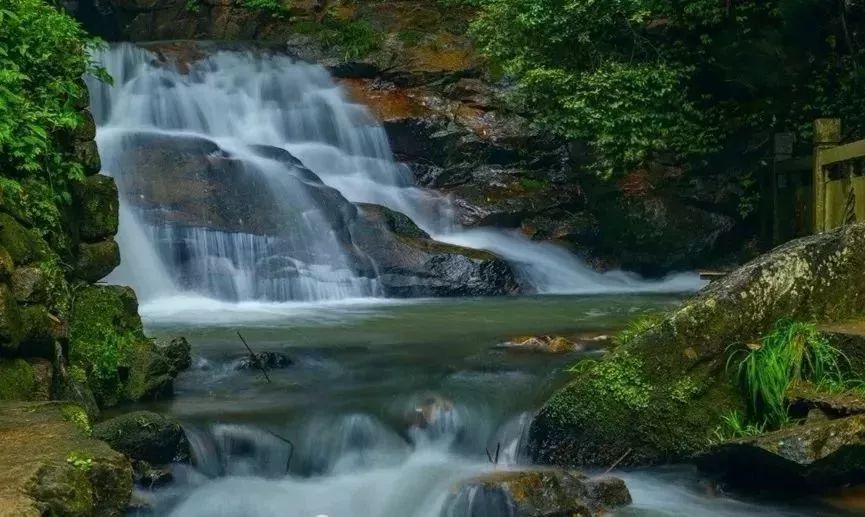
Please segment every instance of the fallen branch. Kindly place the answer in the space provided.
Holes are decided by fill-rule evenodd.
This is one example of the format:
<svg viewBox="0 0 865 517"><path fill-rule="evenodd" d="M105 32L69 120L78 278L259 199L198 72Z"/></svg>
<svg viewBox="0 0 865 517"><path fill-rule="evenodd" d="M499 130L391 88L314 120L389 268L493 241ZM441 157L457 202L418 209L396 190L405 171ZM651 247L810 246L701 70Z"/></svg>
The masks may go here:
<svg viewBox="0 0 865 517"><path fill-rule="evenodd" d="M293 456L295 449L294 443L290 440L272 431L267 430L268 433L280 440L286 443L290 446L290 450L286 465L286 474L290 473L290 466Z"/></svg>
<svg viewBox="0 0 865 517"><path fill-rule="evenodd" d="M271 380L268 374L264 365L250 347L238 330L237 332L238 336L245 346L249 353L251 359L254 365L260 369L264 375L269 384Z"/></svg>
<svg viewBox="0 0 865 517"><path fill-rule="evenodd" d="M603 474L607 474L611 471L623 461L632 451L633 450L629 448L626 452L607 469Z"/></svg>

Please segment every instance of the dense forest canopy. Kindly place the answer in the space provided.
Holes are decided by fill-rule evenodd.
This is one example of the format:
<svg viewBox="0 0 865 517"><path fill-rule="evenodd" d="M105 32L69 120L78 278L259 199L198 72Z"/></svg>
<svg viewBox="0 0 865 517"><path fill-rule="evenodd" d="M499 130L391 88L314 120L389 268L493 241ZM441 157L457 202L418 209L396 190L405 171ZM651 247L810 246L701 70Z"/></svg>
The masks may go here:
<svg viewBox="0 0 865 517"><path fill-rule="evenodd" d="M518 81L518 106L561 135L591 143L597 160L595 170L604 176L617 176L650 159L698 170L734 161L742 165L743 155L758 159L767 151L772 131L795 130L803 142L809 140L811 120L821 116L840 116L850 128L861 128L865 111L862 67L864 42L865 5L856 0L474 0L481 8L471 30L483 51Z"/></svg>

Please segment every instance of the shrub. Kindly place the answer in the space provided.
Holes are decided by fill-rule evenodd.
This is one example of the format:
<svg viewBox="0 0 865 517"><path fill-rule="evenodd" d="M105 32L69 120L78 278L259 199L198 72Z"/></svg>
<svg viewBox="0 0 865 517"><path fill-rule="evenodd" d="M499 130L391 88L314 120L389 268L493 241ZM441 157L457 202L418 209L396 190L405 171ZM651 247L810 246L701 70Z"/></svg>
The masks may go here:
<svg viewBox="0 0 865 517"><path fill-rule="evenodd" d="M82 178L82 167L69 155L65 135L75 130L82 122L77 108L86 100L87 92L81 80L82 75L89 72L106 79L107 75L92 64L88 56L88 48L98 43L86 34L76 21L42 0L7 0L0 8L0 127L0 187L12 199L29 196L27 215L42 229L56 229L59 223L59 206L67 205L71 199L69 184ZM30 185L23 185L27 179L35 179Z"/></svg>

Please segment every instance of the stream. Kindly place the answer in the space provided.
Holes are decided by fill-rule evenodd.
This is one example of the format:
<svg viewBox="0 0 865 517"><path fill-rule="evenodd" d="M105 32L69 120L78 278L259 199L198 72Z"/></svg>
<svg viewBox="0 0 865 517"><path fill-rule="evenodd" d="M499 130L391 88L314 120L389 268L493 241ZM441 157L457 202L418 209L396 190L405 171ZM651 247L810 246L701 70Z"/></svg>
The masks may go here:
<svg viewBox="0 0 865 517"><path fill-rule="evenodd" d="M452 497L459 482L490 470L528 463L525 446L531 415L551 392L568 380L567 366L599 352L591 350L563 355L519 352L496 347L515 335L547 333L584 338L610 333L641 313L671 308L679 300L669 295L622 295L597 297L557 296L487 299L389 301L375 300L322 304L225 304L188 297L141 305L141 310L151 334L187 335L193 347L193 367L178 378L176 398L144 407L173 414L183 422L193 449L194 467L174 465L175 482L165 488L138 492L159 514L180 517L213 516L382 517L455 515ZM832 515L828 508L798 504L795 509L763 502L746 502L717 493L688 466L615 473L626 480L635 503L616 514L632 516L749 515ZM269 370L270 383L258 371L236 369L246 351L235 332L240 331L256 352L281 352L294 361L289 367ZM500 446L499 465L491 465L484 452ZM430 422L418 422L417 409L432 409Z"/></svg>

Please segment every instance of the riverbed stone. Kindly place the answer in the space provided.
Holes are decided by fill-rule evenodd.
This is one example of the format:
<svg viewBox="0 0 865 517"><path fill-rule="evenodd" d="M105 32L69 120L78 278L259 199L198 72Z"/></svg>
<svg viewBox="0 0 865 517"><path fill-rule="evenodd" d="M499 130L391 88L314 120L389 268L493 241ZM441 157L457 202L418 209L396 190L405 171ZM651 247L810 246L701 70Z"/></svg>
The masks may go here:
<svg viewBox="0 0 865 517"><path fill-rule="evenodd" d="M865 481L865 415L855 415L850 417L807 422L755 437L734 440L714 446L707 452L697 457L697 462L702 470L720 478L725 483L740 489L745 488L750 491L775 490L787 492L791 490L820 490L833 487L854 485Z"/></svg>
<svg viewBox="0 0 865 517"><path fill-rule="evenodd" d="M180 372L189 368L192 364L191 355L191 346L185 337L176 337L162 337L154 339L154 343L157 352L167 361L172 371L175 375Z"/></svg>
<svg viewBox="0 0 865 517"><path fill-rule="evenodd" d="M132 472L128 460L103 442L86 436L86 415L83 421L76 417L75 406L57 402L30 403L22 402L2 402L0 406L0 516L35 517L47 515L78 517L104 516L117 517L124 515L132 487Z"/></svg>
<svg viewBox="0 0 865 517"><path fill-rule="evenodd" d="M148 411L135 411L96 424L93 428L93 436L105 441L113 448L136 460L140 460L153 465L163 465L171 463L188 461L190 453L189 444L180 424L171 417Z"/></svg>
<svg viewBox="0 0 865 517"><path fill-rule="evenodd" d="M274 369L282 369L291 366L294 362L291 358L284 354L276 352L259 352L252 355L244 356L237 365L237 370L251 370L263 368L267 370Z"/></svg>
<svg viewBox="0 0 865 517"><path fill-rule="evenodd" d="M675 310L663 320L616 349L604 359L577 369L574 380L546 402L531 426L530 441L536 461L569 465L609 465L624 456L624 464L648 464L679 460L706 448L723 414L734 410L745 411L746 402L735 381L735 368L727 368L729 348L755 342L782 318L827 322L840 321L865 313L865 224L858 224L790 242L756 259L709 286Z"/></svg>
<svg viewBox="0 0 865 517"><path fill-rule="evenodd" d="M468 481L457 489L457 494L449 504L450 515L457 517L484 517L492 515L507 515L517 517L528 517L576 515L589 517L606 513L631 503L630 493L622 480L611 476L590 478L579 472L559 469L515 471L504 470L490 473Z"/></svg>
<svg viewBox="0 0 865 517"><path fill-rule="evenodd" d="M528 352L541 353L560 354L581 351L580 345L562 336L539 336L537 337L518 337L496 346L497 349L515 352Z"/></svg>

